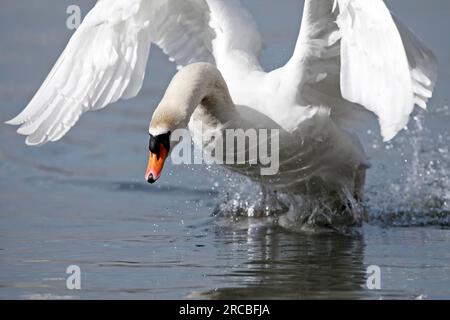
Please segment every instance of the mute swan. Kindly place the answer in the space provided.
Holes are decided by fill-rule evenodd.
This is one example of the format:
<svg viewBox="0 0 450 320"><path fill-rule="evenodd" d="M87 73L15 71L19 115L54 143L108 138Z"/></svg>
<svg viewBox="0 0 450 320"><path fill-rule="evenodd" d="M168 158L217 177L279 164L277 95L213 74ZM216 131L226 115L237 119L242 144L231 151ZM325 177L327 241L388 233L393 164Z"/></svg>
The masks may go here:
<svg viewBox="0 0 450 320"><path fill-rule="evenodd" d="M228 140L222 132L229 129L241 129L245 130L257 128L276 129L279 134L271 138L278 138L277 142L270 141L269 145L276 145L276 150L270 150L278 153L279 167L275 174L261 174L258 166L250 166L250 156L244 157L246 161L240 164L234 162L226 163L223 158L230 153L236 154L240 152L246 152L253 147L248 140L243 151L236 148L225 149L221 144L220 149L224 148L223 153L215 156L226 166L274 189L299 194L317 195L325 190L330 191L346 190L362 193L364 171L368 164L364 151L355 138L337 127L331 119L328 108L318 108L294 130L287 131L270 118L254 109L248 111L245 106L235 105L229 93L227 85L219 70L211 63L193 63L183 68L174 76L163 98L154 113L149 127L151 155L145 178L152 183L160 177L164 161L176 141L170 141L171 134L177 130L188 127L192 133L199 129L200 135L193 135L196 145L205 149L215 149L219 139ZM211 140L212 135L215 139Z"/></svg>
<svg viewBox="0 0 450 320"><path fill-rule="evenodd" d="M306 0L298 39L292 58L282 67L266 73L258 62L263 42L253 19L238 0L99 0L75 33L49 75L26 108L8 124L19 125L18 133L25 135L27 145L41 145L49 141L58 141L77 121L83 112L100 109L115 101L135 97L142 85L151 43L159 46L182 69L173 79L150 124L150 158L146 176L150 183L159 178L166 157L170 151L170 135L175 129L189 126L194 131L194 120L199 119L211 129L235 128L276 128L280 130L280 172L273 176L261 176L248 166L231 168L274 188L302 194L314 189L345 190L361 197L368 160L358 139L351 131L351 123L360 121L360 116L370 112L378 117L382 136L388 142L407 124L415 103L424 109L436 82L437 67L433 53L389 11L382 0Z"/></svg>

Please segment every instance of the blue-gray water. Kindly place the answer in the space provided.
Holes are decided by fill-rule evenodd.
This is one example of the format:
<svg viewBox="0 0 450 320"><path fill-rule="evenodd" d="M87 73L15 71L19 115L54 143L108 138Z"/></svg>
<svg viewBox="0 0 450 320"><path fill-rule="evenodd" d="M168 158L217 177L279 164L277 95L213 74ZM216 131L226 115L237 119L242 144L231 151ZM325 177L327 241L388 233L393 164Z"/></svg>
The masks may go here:
<svg viewBox="0 0 450 320"><path fill-rule="evenodd" d="M390 145L380 142L375 125L364 131L364 139L373 164L367 182L369 221L354 235L300 233L262 224L257 220L221 223L210 216L224 191L250 189L247 182L229 181L223 178L223 171L196 166L169 166L160 182L151 186L142 181L146 163L148 120L175 69L158 49L153 49L144 88L138 97L130 101L120 102L102 111L85 115L79 123L62 141L39 148L28 148L12 127L0 124L0 298L330 298L376 299L381 298L450 298L450 194L449 131L450 41L450 5L449 1L391 0L388 6L435 51L440 63L439 83L429 112L419 112L407 131L401 133ZM42 0L0 0L0 122L8 120L23 108L46 75L65 45L71 33L65 26L67 5L79 2L85 14L94 1ZM254 15L266 40L267 47L262 57L267 69L282 65L291 54L297 33L303 1L244 0ZM81 269L81 291L66 290L66 267L77 264ZM381 290L369 290L366 285L366 269L370 264L381 267Z"/></svg>

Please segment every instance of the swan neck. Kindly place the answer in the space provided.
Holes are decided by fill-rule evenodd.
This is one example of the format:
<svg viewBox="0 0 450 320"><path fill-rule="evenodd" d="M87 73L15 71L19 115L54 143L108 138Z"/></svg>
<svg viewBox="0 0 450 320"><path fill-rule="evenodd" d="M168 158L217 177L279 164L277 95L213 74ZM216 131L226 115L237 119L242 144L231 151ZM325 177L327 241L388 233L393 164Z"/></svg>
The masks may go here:
<svg viewBox="0 0 450 320"><path fill-rule="evenodd" d="M187 127L191 117L197 108L201 108L203 113L208 116L215 118L221 121L225 121L229 111L233 109L234 105L230 96L226 83L218 69L213 65L205 63L197 63L188 66L179 71L172 80L167 90L163 99L154 114L150 128L163 127L170 131Z"/></svg>

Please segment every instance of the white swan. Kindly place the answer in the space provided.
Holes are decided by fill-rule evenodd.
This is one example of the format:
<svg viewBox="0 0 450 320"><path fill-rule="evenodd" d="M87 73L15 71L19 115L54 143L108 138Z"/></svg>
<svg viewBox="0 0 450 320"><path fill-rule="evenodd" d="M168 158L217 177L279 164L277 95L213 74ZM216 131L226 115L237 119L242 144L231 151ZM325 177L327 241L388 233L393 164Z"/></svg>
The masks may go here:
<svg viewBox="0 0 450 320"><path fill-rule="evenodd" d="M60 139L78 120L83 112L100 109L115 101L136 96L142 85L151 42L157 45L181 67L189 65L175 76L153 117L150 127L150 148L156 156L151 156L146 176L151 181L158 178L170 145L167 140L174 129L185 127L195 116L214 130L229 127L268 127L280 129L280 172L271 178L258 175L249 166L232 168L272 187L297 193L309 192L313 189L345 190L360 194L368 161L357 137L350 133L352 121L360 121L360 115L370 111L378 117L383 140L390 140L407 124L415 103L425 109L434 87L437 71L434 55L404 26L390 13L382 0L306 0L299 37L292 58L281 68L265 73L259 62L262 40L253 19L238 0L99 0L74 35L42 86L22 113L7 123L21 126L17 132L26 136L26 144L39 145Z"/></svg>

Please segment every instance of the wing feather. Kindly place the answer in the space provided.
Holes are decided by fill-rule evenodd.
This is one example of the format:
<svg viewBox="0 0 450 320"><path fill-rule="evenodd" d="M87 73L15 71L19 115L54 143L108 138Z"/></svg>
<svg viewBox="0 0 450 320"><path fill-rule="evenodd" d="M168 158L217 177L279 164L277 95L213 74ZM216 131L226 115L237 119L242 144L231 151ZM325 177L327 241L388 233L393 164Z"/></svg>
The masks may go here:
<svg viewBox="0 0 450 320"><path fill-rule="evenodd" d="M15 118L7 123L21 126L17 133L27 135L26 143L30 145L40 145L49 141L54 141L58 139L73 126L83 112L102 108L122 97L133 79L133 86L127 93L130 98L141 84L137 83L136 79L143 79L147 57L150 44L150 37L136 37L137 33L148 32L146 22L140 14L142 0L123 1L119 0L110 1L100 0L86 17L81 26L75 33L50 73L27 107ZM135 79L131 77L136 72ZM140 55L138 60L138 50Z"/></svg>
<svg viewBox="0 0 450 320"><path fill-rule="evenodd" d="M390 140L406 125L415 103L424 108L428 100L432 95L437 73L436 61L431 51L424 46L416 36L391 14L382 0L306 0L301 30L294 55L292 60L300 64L300 95L303 100L321 105L327 105L332 108L332 112L338 119L355 117L359 112L357 106L361 106L377 115L384 140Z"/></svg>
<svg viewBox="0 0 450 320"><path fill-rule="evenodd" d="M67 46L41 86L25 109L17 116L6 123L20 126L17 132L27 136L26 143L30 145L41 145L49 141L57 141L72 128L84 112L101 109L114 102L136 96L142 87L151 43L155 43L179 66L201 61L205 62L216 63L215 57L222 47L232 47L250 57L259 55L260 45L260 36L251 17L238 0L99 0L69 41ZM220 37L218 33L226 33L227 37ZM242 43L239 48L235 43Z"/></svg>

